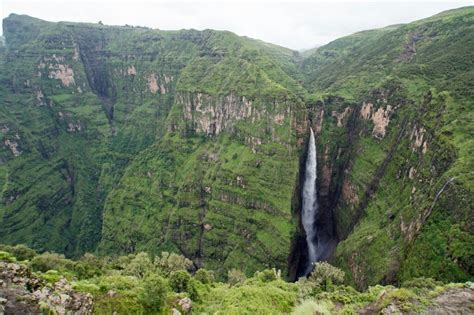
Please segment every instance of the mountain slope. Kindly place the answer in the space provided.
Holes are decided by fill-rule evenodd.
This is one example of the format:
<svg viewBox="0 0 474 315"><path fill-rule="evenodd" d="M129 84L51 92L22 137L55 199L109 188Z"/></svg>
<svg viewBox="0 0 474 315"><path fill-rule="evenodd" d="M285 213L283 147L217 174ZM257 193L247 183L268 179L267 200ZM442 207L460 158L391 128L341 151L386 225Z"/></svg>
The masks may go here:
<svg viewBox="0 0 474 315"><path fill-rule="evenodd" d="M324 110L320 146L326 160L322 170L323 175L332 169L333 177L322 178L322 184L336 180L334 191L341 196L334 208L340 241L333 261L351 271L352 281L363 287L374 283L399 281L418 276L429 276L448 280L469 279L473 273L473 226L468 218L473 216L473 141L474 127L472 84L474 77L474 35L474 9L470 7L446 12L425 20L357 34L336 41L319 49L302 63L306 87L323 97L323 107L315 109L317 116ZM336 132L346 134L347 141L335 146L332 142L332 135ZM334 94L345 99L334 101Z"/></svg>
<svg viewBox="0 0 474 315"><path fill-rule="evenodd" d="M48 132L23 120L17 122L6 116L4 125L11 130L27 125L32 135L12 135L15 147L5 147L4 181L1 237L7 241L28 243L42 250L52 249L73 255L95 249L101 238L101 251L127 253L140 249L181 251L200 267L205 256L212 268L230 268L250 259L249 273L262 266L270 256L281 268L285 268L292 235L295 229L291 212L291 202L298 164L298 147L296 136L295 123L305 121L304 90L291 76L296 70L291 51L224 32L206 31L161 32L146 29L69 23L49 23L22 16L12 16L3 22L8 45L5 58L25 58L20 70L5 63L4 94L11 98L12 109L18 112L31 111L29 116L52 129ZM33 166L40 171L37 182L27 185L28 177L35 173ZM33 142L38 147L46 140L49 146L37 154ZM284 168L287 173L279 173L278 168ZM276 228L280 235L272 235ZM240 223L234 226L240 215Z"/></svg>
<svg viewBox="0 0 474 315"><path fill-rule="evenodd" d="M423 275L451 281L472 280L473 205L473 93L474 9L470 7L444 12L423 21L357 33L301 55L290 50L223 31L160 31L137 27L119 27L65 22L51 23L25 16L12 15L4 20L5 47L0 50L1 146L0 183L3 189L0 210L0 238L7 243L26 243L40 250L54 250L74 257L88 251L111 254L125 254L144 250L154 254L164 251L178 252L193 260L194 266L215 269L220 276L233 267L250 274L259 269L276 266L293 279L299 275L307 251L300 219L301 194L308 130L312 126L317 136L319 213L318 238L340 241L336 250L328 248L326 257L349 273L349 281L361 288L380 282L393 283Z"/></svg>

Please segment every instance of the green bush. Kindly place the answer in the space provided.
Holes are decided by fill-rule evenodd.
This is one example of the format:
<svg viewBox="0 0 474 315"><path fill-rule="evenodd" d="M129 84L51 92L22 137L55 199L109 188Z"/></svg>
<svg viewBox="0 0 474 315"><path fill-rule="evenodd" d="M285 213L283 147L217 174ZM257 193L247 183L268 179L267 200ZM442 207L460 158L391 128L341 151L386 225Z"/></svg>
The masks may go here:
<svg viewBox="0 0 474 315"><path fill-rule="evenodd" d="M316 299L328 300L345 304L358 303L363 302L367 302L367 298L367 294L361 293L356 290L352 287L348 286L344 286L340 285L342 286L337 286L331 287L330 291L321 292L315 295Z"/></svg>
<svg viewBox="0 0 474 315"><path fill-rule="evenodd" d="M168 286L166 280L160 276L155 274L151 274L145 278L143 282L143 286L144 290L140 296L140 302L144 305L145 309L151 312L160 311L165 303L166 298L168 290Z"/></svg>
<svg viewBox="0 0 474 315"><path fill-rule="evenodd" d="M144 306L135 298L130 297L121 295L111 297L106 294L95 296L93 306L93 314L147 314L150 312L145 312Z"/></svg>
<svg viewBox="0 0 474 315"><path fill-rule="evenodd" d="M47 252L36 256L30 261L29 265L34 271L38 271L45 272L49 270L68 271L74 271L74 262L68 259L65 259L64 255L53 253Z"/></svg>
<svg viewBox="0 0 474 315"><path fill-rule="evenodd" d="M99 257L94 255L90 253L85 253L80 259L79 261L83 262L89 265L94 266L99 269L105 269L107 266L106 260L102 257Z"/></svg>
<svg viewBox="0 0 474 315"><path fill-rule="evenodd" d="M177 293L187 293L191 299L195 301L199 300L199 295L198 288L201 284L190 276L189 273L184 270L179 270L177 271L173 271L170 275L169 280L169 284L173 291Z"/></svg>
<svg viewBox="0 0 474 315"><path fill-rule="evenodd" d="M31 249L24 245L20 244L18 245L13 246L7 245L0 245L0 251L5 251L11 253L18 261L31 260L35 255L36 257L37 253L35 250Z"/></svg>
<svg viewBox="0 0 474 315"><path fill-rule="evenodd" d="M133 296L136 296L136 288L140 286L140 282L136 277L117 274L110 274L112 275L103 276L99 278L98 284L102 292L106 292L109 290L113 290L117 292L122 293Z"/></svg>
<svg viewBox="0 0 474 315"><path fill-rule="evenodd" d="M14 256L10 253L5 251L0 251L0 261L13 262L17 261L16 260Z"/></svg>
<svg viewBox="0 0 474 315"><path fill-rule="evenodd" d="M171 273L175 271L182 270L190 270L193 266L192 261L183 256L174 253L162 252L160 257L155 257L154 264L158 271L167 276Z"/></svg>
<svg viewBox="0 0 474 315"><path fill-rule="evenodd" d="M87 279L92 278L92 277L101 275L102 273L101 269L98 268L94 265L92 265L86 262L80 261L74 265L74 271L80 280L81 279Z"/></svg>
<svg viewBox="0 0 474 315"><path fill-rule="evenodd" d="M154 267L152 262L148 254L144 252L140 252L126 265L125 270L124 269L125 274L135 276L139 278L143 278L144 277L149 273L150 273L154 271Z"/></svg>
<svg viewBox="0 0 474 315"><path fill-rule="evenodd" d="M319 262L314 264L314 268L313 272L309 276L308 280L323 288L323 289L327 289L331 284L339 284L343 282L345 274L342 270L329 264L325 262Z"/></svg>
<svg viewBox="0 0 474 315"><path fill-rule="evenodd" d="M186 291L191 299L191 300L196 301L200 301L200 297L198 287L203 285L201 283L194 279L191 279L188 284L187 291Z"/></svg>
<svg viewBox="0 0 474 315"><path fill-rule="evenodd" d="M240 314L286 314L290 313L294 306L296 299L296 286L291 283L286 283L280 280L267 283L263 283L258 281L254 284L245 284L238 286L230 286L222 284L216 284L216 288L211 288L209 293L202 296L202 302L192 308L196 313L219 314Z"/></svg>
<svg viewBox="0 0 474 315"><path fill-rule="evenodd" d="M244 283L246 279L246 275L241 271L237 269L232 269L228 271L227 276L228 278L227 283L231 285L232 286L236 285L240 285Z"/></svg>
<svg viewBox="0 0 474 315"><path fill-rule="evenodd" d="M428 303L426 299L414 293L414 291L404 288L394 289L389 291L384 295L383 295L381 299L380 304L383 308L392 303L396 303L398 307L401 311L406 312L410 311L414 313L418 313L421 308Z"/></svg>
<svg viewBox="0 0 474 315"><path fill-rule="evenodd" d="M278 271L274 268L272 269L266 269L262 271L259 271L255 272L254 277L262 282L269 282L277 280L281 278L281 275L279 269Z"/></svg>
<svg viewBox="0 0 474 315"><path fill-rule="evenodd" d="M187 292L189 283L190 283L191 277L185 270L177 270L179 271L174 271L170 273L169 283L174 292Z"/></svg>
<svg viewBox="0 0 474 315"><path fill-rule="evenodd" d="M437 286L443 285L442 284L442 282L434 280L433 278L429 278L419 277L420 278L415 278L405 281L402 283L402 287L408 288L429 289L433 289Z"/></svg>
<svg viewBox="0 0 474 315"><path fill-rule="evenodd" d="M56 270L52 270L53 269L46 271L47 272L41 274L41 278L45 280L50 283L54 283L58 281L63 276Z"/></svg>
<svg viewBox="0 0 474 315"><path fill-rule="evenodd" d="M204 284L209 284L213 282L214 280L214 275L212 271L209 271L205 269L199 269L194 276L196 280L197 280Z"/></svg>
<svg viewBox="0 0 474 315"><path fill-rule="evenodd" d="M302 300L307 298L311 296L315 296L320 293L332 288L334 284L342 283L344 279L344 272L341 270L325 262L321 262L316 264L314 270L308 278L302 277L297 282L299 293L299 299Z"/></svg>
<svg viewBox="0 0 474 315"><path fill-rule="evenodd" d="M72 282L72 286L74 290L81 292L88 293L95 295L100 293L100 288L97 284L92 282L88 280L79 280L81 281L76 281Z"/></svg>
<svg viewBox="0 0 474 315"><path fill-rule="evenodd" d="M113 269L121 270L125 270L129 263L134 259L136 255L132 254L128 254L130 255L115 257L110 260L110 264Z"/></svg>
<svg viewBox="0 0 474 315"><path fill-rule="evenodd" d="M330 301L317 301L313 299L307 299L309 300L304 300L300 305L296 306L292 313L290 314L295 315L312 315L316 314L321 315L329 315L333 314L331 311L334 306Z"/></svg>

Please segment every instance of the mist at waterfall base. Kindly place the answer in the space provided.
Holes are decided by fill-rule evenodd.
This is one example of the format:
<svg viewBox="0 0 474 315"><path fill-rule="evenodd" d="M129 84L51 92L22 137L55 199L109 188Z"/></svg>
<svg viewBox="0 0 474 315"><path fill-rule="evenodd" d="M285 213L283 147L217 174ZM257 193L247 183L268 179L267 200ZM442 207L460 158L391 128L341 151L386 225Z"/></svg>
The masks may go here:
<svg viewBox="0 0 474 315"><path fill-rule="evenodd" d="M308 251L308 256L306 264L305 273L306 275L312 271L312 263L316 262L318 258L318 248L316 232L316 226L315 222L319 208L318 204L316 187L317 173L317 160L314 133L312 129L310 129L310 137L308 145L307 155L305 167L305 177L302 194L302 222L306 235L306 240Z"/></svg>

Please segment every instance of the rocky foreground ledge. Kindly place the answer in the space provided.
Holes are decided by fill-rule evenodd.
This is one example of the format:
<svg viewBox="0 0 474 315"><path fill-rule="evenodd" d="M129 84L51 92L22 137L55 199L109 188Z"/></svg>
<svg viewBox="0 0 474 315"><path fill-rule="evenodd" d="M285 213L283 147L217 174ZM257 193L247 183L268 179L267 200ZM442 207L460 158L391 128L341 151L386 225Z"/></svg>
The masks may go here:
<svg viewBox="0 0 474 315"><path fill-rule="evenodd" d="M379 314L433 314L438 315L453 314L474 314L474 283L470 282L435 286L430 289L423 289L415 281L409 288L396 288L392 286L377 286L364 293L359 293L346 287L334 287L332 291L320 292L313 297L302 301L294 308L290 306L287 311L263 312L270 314L280 313L297 315L310 314L328 315L333 314L345 314L344 310L352 304L352 314L362 314L366 315ZM76 314L80 315L93 314L127 314L138 313L132 310L108 312L97 308L98 303L90 293L79 292L73 289L73 284L63 277L59 277L52 280L45 277L48 273L39 276L31 271L25 263L20 263L8 261L0 261L0 315L19 314ZM254 291L258 286L252 286L258 278L251 278L247 284L241 283L236 286L224 284L206 287L207 294L202 294L202 302L214 310L209 313L222 312L226 303L220 300L216 291L241 291L252 287ZM162 314L168 313L174 315L191 312L191 298L181 296L175 303L169 307L162 309ZM271 282L264 284L269 291L254 298L265 299L272 295L270 291L276 287L303 290L306 284L311 284L309 280L299 283ZM116 298L119 294L113 290L109 290L106 295L111 298ZM283 300L285 295L279 294L275 301ZM253 308L245 308L245 302L242 306L245 314ZM430 283L424 283L424 287L429 287ZM201 310L198 304L197 313ZM428 282L434 280L424 279Z"/></svg>
<svg viewBox="0 0 474 315"><path fill-rule="evenodd" d="M92 314L93 301L92 300L92 295L75 292L70 284L64 277L52 284L46 282L45 280L37 278L26 266L20 264L0 261L0 315L17 314L41 314L45 313L60 314L76 314L81 315Z"/></svg>

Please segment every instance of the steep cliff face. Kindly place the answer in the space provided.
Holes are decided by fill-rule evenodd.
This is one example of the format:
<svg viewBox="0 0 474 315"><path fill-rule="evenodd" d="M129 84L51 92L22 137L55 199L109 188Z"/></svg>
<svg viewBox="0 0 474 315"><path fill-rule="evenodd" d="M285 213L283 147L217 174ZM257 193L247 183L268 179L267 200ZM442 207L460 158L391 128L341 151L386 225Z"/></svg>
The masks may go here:
<svg viewBox="0 0 474 315"><path fill-rule="evenodd" d="M469 217L473 215L472 198L473 143L468 134L472 132L472 92L469 85L473 77L472 28L473 10L469 8L444 13L434 17L407 25L360 33L334 42L320 49L303 61L302 69L307 75L307 88L339 96L339 98L323 96L324 110L319 145L322 153L320 194L329 193L336 221L337 234L340 240L332 261L347 270L352 282L362 288L378 282L392 283L416 276L428 276L453 281L472 278L472 250L473 232Z"/></svg>
<svg viewBox="0 0 474 315"><path fill-rule="evenodd" d="M299 142L305 127L304 90L288 73L296 70L291 51L224 32L204 31L163 32L140 28L68 23L50 23L24 16L12 15L3 22L8 49L2 55L1 93L3 97L1 183L3 187L0 236L4 242L24 242L42 250L53 250L74 255L99 248L115 253L126 253L142 249L154 252L165 250L181 251L199 266L205 265L218 270L240 266L247 261L249 273L264 265L277 265L284 270L294 226L290 203L298 166Z"/></svg>
<svg viewBox="0 0 474 315"><path fill-rule="evenodd" d="M223 95L216 94L211 90L200 92L185 91L186 82L180 77L175 96L175 100L167 120L167 132L160 141L145 151L127 167L126 171L119 183L109 194L104 211L103 238L99 249L108 252L134 252L138 250L150 250L154 252L165 250L179 252L192 259L196 266L210 268L221 274L232 268L240 268L249 274L261 268L275 265L285 271L287 267L287 257L295 227L291 204L293 189L298 173L298 161L302 139L306 129L306 114L304 102L289 90L284 95L279 89L274 93L259 93L246 96L243 90L235 90ZM251 78L241 78L239 84L244 87ZM265 91L271 91L273 82L269 81ZM213 73L220 76L229 74Z"/></svg>
<svg viewBox="0 0 474 315"><path fill-rule="evenodd" d="M180 252L193 259L196 266L203 266L222 272L230 268L244 268L249 274L257 269L274 264L286 269L286 260L294 227L291 211L292 192L298 169L298 149L295 144L296 135L292 126L295 122L291 117L294 113L289 111L285 122L275 123L273 119L257 120L254 115L246 119L236 119L231 129L226 129L218 134L214 128L211 138L205 130L198 131L203 121L195 120L197 128L193 130L181 129L170 131L159 144L149 149L130 165L118 185L109 195L105 208L102 248L109 252L130 252L147 249L154 251L169 250ZM247 129L254 124L261 126L262 131L252 133ZM186 105L181 113L186 122Z"/></svg>
<svg viewBox="0 0 474 315"><path fill-rule="evenodd" d="M4 243L26 243L40 250L53 250L71 255L92 251L120 254L145 250L155 254L164 250L180 252L196 264L223 273L230 268L242 269L249 274L260 268L277 266L294 279L306 252L300 219L302 171L309 126L315 131L318 156L319 235L339 245L328 250L326 258L346 270L352 283L362 287L380 282L396 282L415 276L429 276L453 281L469 279L473 273L473 226L469 219L473 214L473 120L473 8L465 8L413 23L355 34L335 41L303 57L290 50L220 31L190 31L167 32L135 27L110 27L92 24L51 23L15 14L4 20L5 46L0 48L1 142L0 184L2 188L0 212L0 237Z"/></svg>

